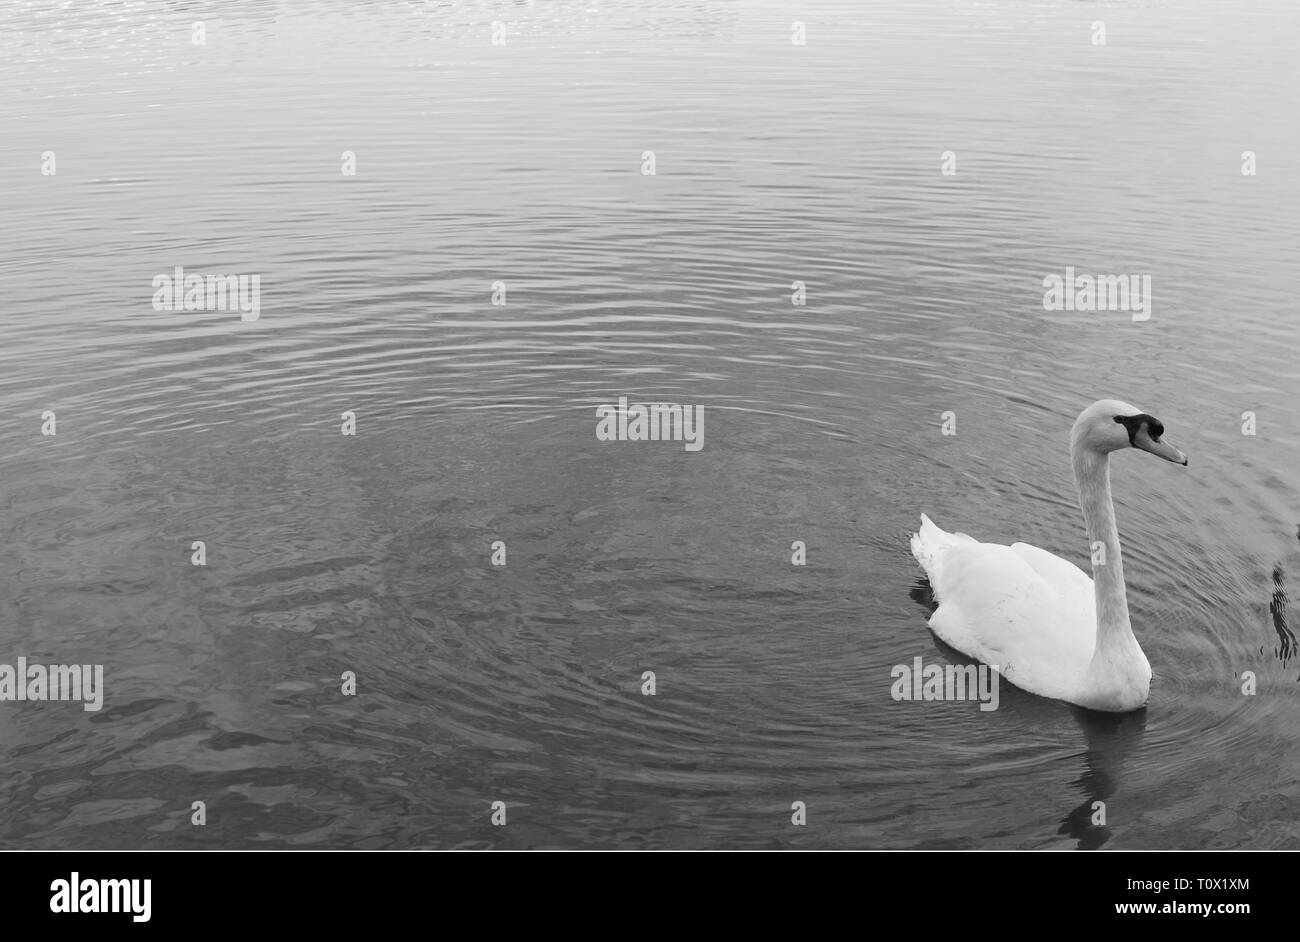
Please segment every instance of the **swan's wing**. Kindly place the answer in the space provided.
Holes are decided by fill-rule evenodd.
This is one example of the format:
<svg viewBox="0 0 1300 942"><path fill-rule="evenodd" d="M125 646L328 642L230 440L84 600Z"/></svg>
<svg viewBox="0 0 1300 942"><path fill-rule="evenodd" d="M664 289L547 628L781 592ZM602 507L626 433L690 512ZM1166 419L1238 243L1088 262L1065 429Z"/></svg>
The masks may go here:
<svg viewBox="0 0 1300 942"><path fill-rule="evenodd" d="M1095 642L1095 608L1090 581L1076 566L1027 544L1017 544L1025 549L985 543L953 541L935 551L937 565L930 571L932 588L940 604L930 619L930 626L945 643L969 656L998 667L1006 679L1034 693L1064 699L1072 695L1090 660Z"/></svg>
<svg viewBox="0 0 1300 942"><path fill-rule="evenodd" d="M1045 580L1063 590L1068 587L1071 592L1085 591L1091 594L1093 590L1091 579L1079 567L1065 559L1033 545L1022 542L1011 544L1011 549L1019 555Z"/></svg>

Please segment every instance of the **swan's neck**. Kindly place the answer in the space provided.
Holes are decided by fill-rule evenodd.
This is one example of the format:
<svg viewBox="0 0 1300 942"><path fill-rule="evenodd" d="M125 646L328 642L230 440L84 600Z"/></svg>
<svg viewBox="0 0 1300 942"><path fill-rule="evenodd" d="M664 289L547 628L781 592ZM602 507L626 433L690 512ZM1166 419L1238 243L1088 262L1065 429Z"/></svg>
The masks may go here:
<svg viewBox="0 0 1300 942"><path fill-rule="evenodd" d="M1130 654L1137 645L1132 632L1127 603L1121 551L1110 488L1108 455L1086 448L1074 448L1072 455L1074 473L1091 551L1097 622L1097 640L1093 662L1099 659L1114 660Z"/></svg>

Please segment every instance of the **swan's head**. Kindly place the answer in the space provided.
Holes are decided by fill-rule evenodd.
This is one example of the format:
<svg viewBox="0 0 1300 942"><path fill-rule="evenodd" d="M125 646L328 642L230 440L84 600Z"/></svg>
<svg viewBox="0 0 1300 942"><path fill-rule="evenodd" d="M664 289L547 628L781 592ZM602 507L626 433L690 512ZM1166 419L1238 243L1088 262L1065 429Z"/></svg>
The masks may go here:
<svg viewBox="0 0 1300 942"><path fill-rule="evenodd" d="M1072 449L1086 449L1103 454L1131 447L1143 450L1164 459L1185 466L1189 460L1180 450L1162 439L1165 432L1164 424L1154 416L1122 401L1108 399L1096 402L1081 413L1075 423L1072 432Z"/></svg>

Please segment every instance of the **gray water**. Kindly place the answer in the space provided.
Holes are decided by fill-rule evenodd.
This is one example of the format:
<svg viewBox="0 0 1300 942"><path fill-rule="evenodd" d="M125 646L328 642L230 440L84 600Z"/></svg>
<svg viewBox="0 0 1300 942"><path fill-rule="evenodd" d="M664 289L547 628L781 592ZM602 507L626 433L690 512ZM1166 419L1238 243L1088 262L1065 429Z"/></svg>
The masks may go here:
<svg viewBox="0 0 1300 942"><path fill-rule="evenodd" d="M6 3L0 18L0 662L103 664L103 709L66 702L0 702L0 845L5 847L252 848L584 847L1300 848L1299 668L1287 606L1300 579L1297 321L1292 284L1300 216L1295 64L1300 23L1289 3L731 2L160 3ZM1003 686L1000 704L893 701L891 666L951 659L926 627L925 589L906 542L921 513L987 541L1027 541L1088 565L1067 454L1069 425L1083 405L1113 395L1157 415L1191 460L1186 470L1134 453L1116 455L1112 471L1134 627L1156 673L1147 710L1109 720ZM704 406L704 445L597 441L595 408L624 397ZM1044 310L1043 277L1066 270L1151 276L1152 315ZM155 310L152 279L175 269L261 275L260 313Z"/></svg>

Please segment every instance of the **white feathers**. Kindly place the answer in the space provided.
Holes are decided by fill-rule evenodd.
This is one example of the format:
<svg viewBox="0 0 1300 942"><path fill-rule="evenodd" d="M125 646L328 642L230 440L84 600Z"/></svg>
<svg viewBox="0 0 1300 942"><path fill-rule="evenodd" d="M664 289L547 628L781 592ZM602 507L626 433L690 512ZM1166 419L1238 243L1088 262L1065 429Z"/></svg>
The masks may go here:
<svg viewBox="0 0 1300 942"><path fill-rule="evenodd" d="M998 668L1005 679L1032 693L1100 710L1123 712L1139 708L1147 701L1152 670L1131 630L1119 540L1109 482L1109 453L1134 447L1185 466L1183 453L1161 441L1163 422L1117 399L1096 401L1079 415L1071 431L1071 459L1089 544L1106 548L1092 568L1096 582L1071 562L1022 541L1009 546L979 542L962 533L946 533L922 513L920 530L910 538L913 555L927 574L938 606L930 618L930 627L941 640L966 655Z"/></svg>
<svg viewBox="0 0 1300 942"><path fill-rule="evenodd" d="M938 607L930 618L930 626L942 641L964 654L999 669L1005 679L1035 694L1075 702L1095 649L1096 621L1092 580L1072 563L1025 542L1009 546L979 542L966 535L946 533L923 514L920 531L911 538L912 552L928 576Z"/></svg>

